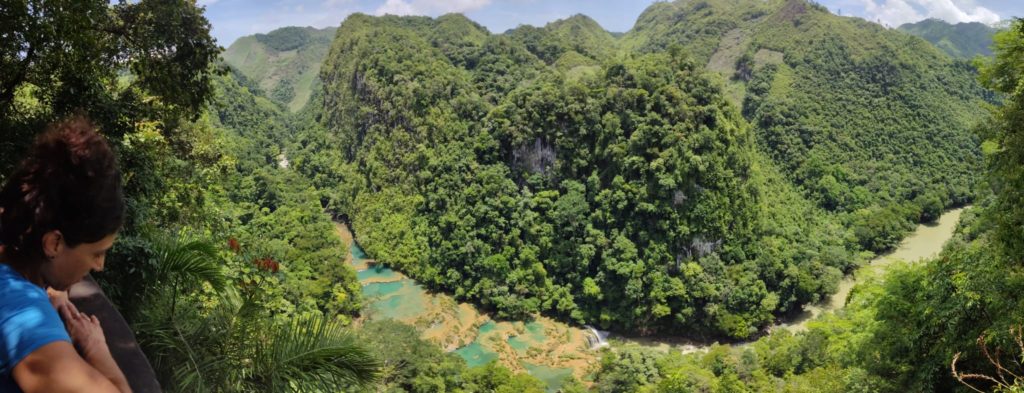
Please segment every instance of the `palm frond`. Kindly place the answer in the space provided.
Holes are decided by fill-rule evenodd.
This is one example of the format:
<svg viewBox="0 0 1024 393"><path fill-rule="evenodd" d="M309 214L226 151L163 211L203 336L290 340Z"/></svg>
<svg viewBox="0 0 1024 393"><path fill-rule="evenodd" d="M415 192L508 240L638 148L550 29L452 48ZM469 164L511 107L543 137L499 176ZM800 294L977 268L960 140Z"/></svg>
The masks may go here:
<svg viewBox="0 0 1024 393"><path fill-rule="evenodd" d="M261 359L264 364L267 378L266 382L272 391L286 390L299 391L336 391L345 386L358 385L364 386L376 381L381 363L354 339L338 322L330 320L322 316L298 317L288 325L273 334L272 341Z"/></svg>
<svg viewBox="0 0 1024 393"><path fill-rule="evenodd" d="M190 278L194 281L201 281L208 282L215 289L219 291L224 288L227 279L224 273L222 265L215 246L209 242L197 240L185 240L180 238L171 240L159 240L155 242L153 256L156 262L158 278L167 279L173 276Z"/></svg>
<svg viewBox="0 0 1024 393"><path fill-rule="evenodd" d="M320 315L296 316L284 324L277 320L255 300L227 281L214 246L207 242L177 238L153 242L152 255L158 278L172 284L155 288L147 297L148 306L144 309L135 325L139 338L161 375L169 391L192 392L331 392L344 390L351 386L365 386L377 380L380 363L348 333L341 323ZM195 292L196 283L209 282L216 291L216 297L181 295Z"/></svg>

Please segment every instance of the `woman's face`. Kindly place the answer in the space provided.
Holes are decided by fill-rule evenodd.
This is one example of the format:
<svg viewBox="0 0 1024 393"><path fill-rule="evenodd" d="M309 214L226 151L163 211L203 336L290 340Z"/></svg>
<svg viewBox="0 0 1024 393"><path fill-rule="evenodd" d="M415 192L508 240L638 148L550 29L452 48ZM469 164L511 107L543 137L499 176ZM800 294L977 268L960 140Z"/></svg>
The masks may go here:
<svg viewBox="0 0 1024 393"><path fill-rule="evenodd" d="M112 246L116 238L116 233L107 236L94 243L81 243L74 247L68 247L62 236L58 236L58 245L48 250L52 252L52 257L43 267L41 274L47 285L55 289L63 291L81 280L91 271L101 271L104 267L106 253Z"/></svg>

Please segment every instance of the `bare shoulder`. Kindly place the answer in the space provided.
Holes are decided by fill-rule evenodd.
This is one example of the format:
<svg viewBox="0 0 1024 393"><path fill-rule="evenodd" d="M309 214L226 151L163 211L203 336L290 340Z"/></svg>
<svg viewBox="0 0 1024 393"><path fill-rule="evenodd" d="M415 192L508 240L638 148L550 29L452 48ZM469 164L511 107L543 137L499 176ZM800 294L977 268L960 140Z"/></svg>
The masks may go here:
<svg viewBox="0 0 1024 393"><path fill-rule="evenodd" d="M81 358L70 343L63 341L56 341L45 345L32 352L20 361L12 370L12 377L19 386L25 393L44 392L118 392L115 386Z"/></svg>

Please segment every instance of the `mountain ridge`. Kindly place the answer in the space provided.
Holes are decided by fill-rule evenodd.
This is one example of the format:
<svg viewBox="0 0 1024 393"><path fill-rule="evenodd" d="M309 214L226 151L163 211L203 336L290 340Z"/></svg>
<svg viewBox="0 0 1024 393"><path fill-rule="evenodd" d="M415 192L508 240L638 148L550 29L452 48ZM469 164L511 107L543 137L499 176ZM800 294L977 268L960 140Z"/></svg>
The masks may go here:
<svg viewBox="0 0 1024 393"><path fill-rule="evenodd" d="M913 23L907 23L899 26L898 30L920 37L931 43L952 57L970 59L979 56L991 56L992 37L999 29L998 25L992 26L977 22L951 24L942 20L932 18Z"/></svg>

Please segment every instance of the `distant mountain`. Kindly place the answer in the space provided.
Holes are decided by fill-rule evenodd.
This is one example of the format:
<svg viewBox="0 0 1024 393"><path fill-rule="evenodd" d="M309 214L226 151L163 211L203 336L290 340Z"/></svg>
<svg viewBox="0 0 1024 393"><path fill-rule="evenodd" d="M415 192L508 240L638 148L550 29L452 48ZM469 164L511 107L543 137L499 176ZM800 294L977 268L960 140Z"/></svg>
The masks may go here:
<svg viewBox="0 0 1024 393"><path fill-rule="evenodd" d="M281 104L293 112L302 108L308 101L319 73L321 63L329 48L336 31L335 27L320 29L309 27L284 27L268 33L242 37L235 41L222 55L225 61L257 84L271 100Z"/></svg>
<svg viewBox="0 0 1024 393"><path fill-rule="evenodd" d="M898 29L927 40L951 56L959 58L972 58L979 55L984 56L992 56L991 46L993 34L999 29L979 22L953 24L937 19L927 19L919 22L903 24Z"/></svg>

